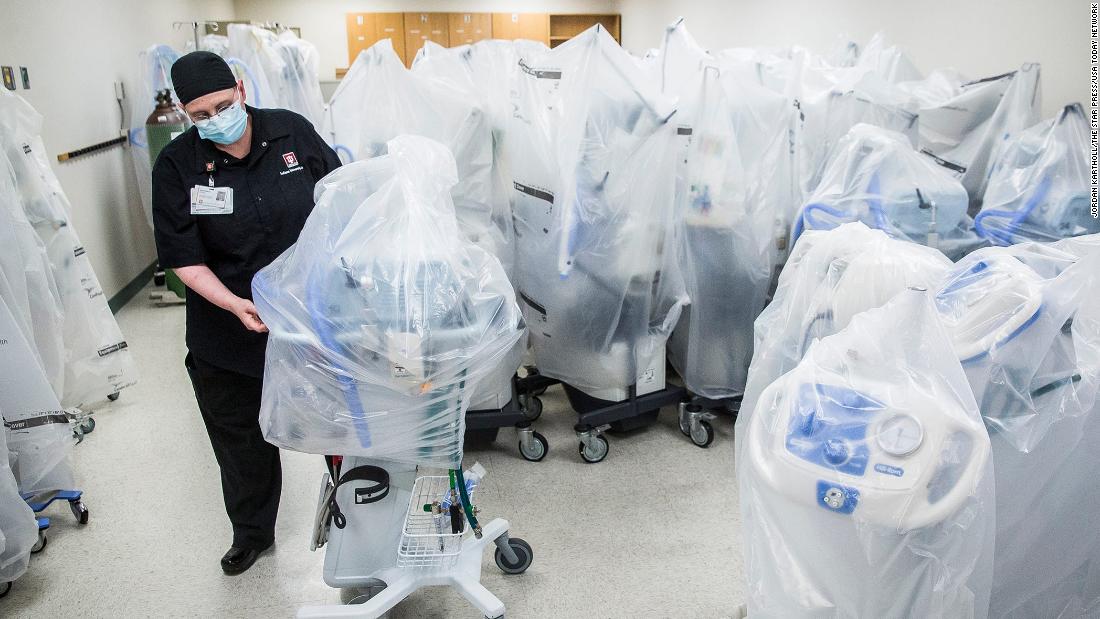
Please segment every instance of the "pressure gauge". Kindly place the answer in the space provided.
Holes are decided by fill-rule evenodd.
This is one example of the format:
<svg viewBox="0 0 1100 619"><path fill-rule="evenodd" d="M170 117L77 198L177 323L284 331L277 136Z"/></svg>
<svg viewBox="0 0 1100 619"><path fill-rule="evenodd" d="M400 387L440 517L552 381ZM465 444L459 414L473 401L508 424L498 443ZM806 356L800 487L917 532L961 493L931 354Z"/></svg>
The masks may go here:
<svg viewBox="0 0 1100 619"><path fill-rule="evenodd" d="M906 414L897 414L887 419L880 425L877 437L877 442L880 448L889 455L897 457L907 456L919 448L923 440L923 429L918 419Z"/></svg>

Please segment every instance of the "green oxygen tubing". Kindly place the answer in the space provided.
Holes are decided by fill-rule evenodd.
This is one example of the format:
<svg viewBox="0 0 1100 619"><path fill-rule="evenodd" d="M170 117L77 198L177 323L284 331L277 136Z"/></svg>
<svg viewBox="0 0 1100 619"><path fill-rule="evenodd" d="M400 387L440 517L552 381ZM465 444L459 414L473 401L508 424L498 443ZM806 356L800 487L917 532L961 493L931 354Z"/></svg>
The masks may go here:
<svg viewBox="0 0 1100 619"><path fill-rule="evenodd" d="M478 523L471 503L467 492L465 480L461 468L450 470L452 490L457 486L457 488L461 499L461 503L470 525L474 532L476 538L480 539L482 536L482 530Z"/></svg>

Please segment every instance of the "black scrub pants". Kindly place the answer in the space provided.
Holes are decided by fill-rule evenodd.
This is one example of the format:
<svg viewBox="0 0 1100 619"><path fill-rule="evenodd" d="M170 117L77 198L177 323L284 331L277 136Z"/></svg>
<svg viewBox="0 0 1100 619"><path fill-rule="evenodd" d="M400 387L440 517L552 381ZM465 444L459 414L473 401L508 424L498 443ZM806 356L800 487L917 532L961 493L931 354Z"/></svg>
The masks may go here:
<svg viewBox="0 0 1100 619"><path fill-rule="evenodd" d="M258 421L263 380L211 365L189 354L184 360L196 394L197 401L220 469L224 502L233 530L233 547L263 549L273 542L281 489L281 467L279 449L264 440Z"/></svg>

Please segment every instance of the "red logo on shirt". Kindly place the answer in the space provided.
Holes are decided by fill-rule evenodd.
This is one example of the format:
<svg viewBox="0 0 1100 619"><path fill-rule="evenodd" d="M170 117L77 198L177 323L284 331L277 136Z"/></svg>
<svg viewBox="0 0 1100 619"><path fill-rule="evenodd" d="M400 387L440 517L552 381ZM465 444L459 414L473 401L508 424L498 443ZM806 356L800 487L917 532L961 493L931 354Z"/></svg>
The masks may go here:
<svg viewBox="0 0 1100 619"><path fill-rule="evenodd" d="M288 168L292 168L298 165L295 153L293 151L288 153L283 154L282 156Z"/></svg>

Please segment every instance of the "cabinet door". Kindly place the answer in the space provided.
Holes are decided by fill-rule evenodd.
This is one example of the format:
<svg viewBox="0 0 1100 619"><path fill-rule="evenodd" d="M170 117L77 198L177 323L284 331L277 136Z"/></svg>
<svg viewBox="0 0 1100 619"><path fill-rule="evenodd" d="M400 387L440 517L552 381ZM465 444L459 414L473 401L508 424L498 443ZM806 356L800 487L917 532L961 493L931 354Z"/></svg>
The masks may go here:
<svg viewBox="0 0 1100 619"><path fill-rule="evenodd" d="M375 16L375 34L376 40L391 39L393 49L398 56L404 62L406 62L406 40L404 24L404 15L401 13L378 13L373 15Z"/></svg>
<svg viewBox="0 0 1100 619"><path fill-rule="evenodd" d="M356 59L360 51L368 48L376 42L375 27L375 15L370 13L347 13L346 18L348 57L346 66L350 66Z"/></svg>
<svg viewBox="0 0 1100 619"><path fill-rule="evenodd" d="M520 14L519 26L520 34L518 38L527 39L541 42L547 45L550 43L550 18L549 14L530 14Z"/></svg>
<svg viewBox="0 0 1100 619"><path fill-rule="evenodd" d="M449 46L449 21L447 13L404 13L405 38L406 42L405 49L406 65L410 65L425 41L430 40L445 47Z"/></svg>
<svg viewBox="0 0 1100 619"><path fill-rule="evenodd" d="M449 41L451 46L455 46L474 43L481 40L492 38L492 15L488 13L449 13Z"/></svg>

